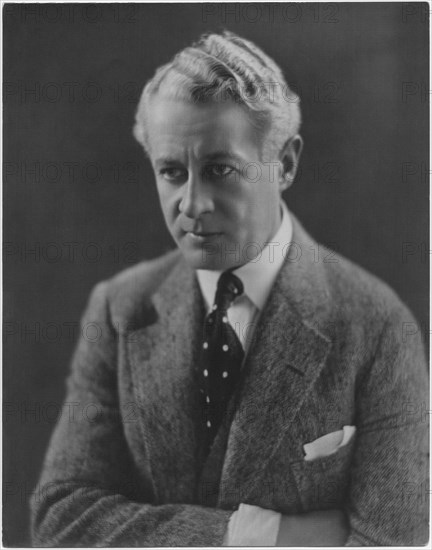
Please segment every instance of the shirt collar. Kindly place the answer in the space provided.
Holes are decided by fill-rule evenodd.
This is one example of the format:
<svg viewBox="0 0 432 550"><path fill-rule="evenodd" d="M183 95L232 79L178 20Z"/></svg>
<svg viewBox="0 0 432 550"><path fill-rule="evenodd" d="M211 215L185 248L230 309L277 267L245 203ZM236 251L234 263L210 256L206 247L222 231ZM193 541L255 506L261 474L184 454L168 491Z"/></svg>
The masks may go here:
<svg viewBox="0 0 432 550"><path fill-rule="evenodd" d="M259 310L263 309L274 282L287 254L292 237L293 230L291 217L285 203L281 199L282 219L281 224L278 230L272 239L266 243L266 245L254 260L250 261L233 272L241 279L244 286L244 293L253 303ZM222 271L200 270L196 271L201 290L208 308L213 304L218 280Z"/></svg>

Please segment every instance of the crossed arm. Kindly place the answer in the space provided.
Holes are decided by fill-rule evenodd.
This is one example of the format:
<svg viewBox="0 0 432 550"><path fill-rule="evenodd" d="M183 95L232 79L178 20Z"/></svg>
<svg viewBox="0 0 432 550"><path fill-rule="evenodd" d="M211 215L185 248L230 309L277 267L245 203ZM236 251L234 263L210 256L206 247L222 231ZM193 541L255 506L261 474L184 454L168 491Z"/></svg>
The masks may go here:
<svg viewBox="0 0 432 550"><path fill-rule="evenodd" d="M96 288L83 322L96 322L100 328L101 338L96 342L81 341L76 351L67 385L67 403L78 403L83 410L88 404L97 404L99 413L93 422L81 415L74 422L62 415L52 437L39 485L40 497L31 501L33 545L43 546L221 546L233 511L186 503L157 504L151 486L151 471L147 473L148 483L138 478L130 456L119 411L117 392L117 338L109 321L104 284ZM403 403L417 404L422 400L427 401L427 385L422 348L417 333L401 346L399 333L401 316L388 322L383 332L375 361L364 380L358 406L358 428L356 445L362 452L356 453L346 510L316 511L294 516L282 516L276 542L277 546L426 544L427 536L427 505L422 487L427 475L427 422L403 408ZM382 459L376 451L383 446L394 451Z"/></svg>
<svg viewBox="0 0 432 550"><path fill-rule="evenodd" d="M342 510L322 510L293 515L283 515L270 510L266 510L259 507L241 504L237 513L241 516L231 517L228 529L224 539L224 546L306 546L343 546L347 539L349 530L347 518Z"/></svg>

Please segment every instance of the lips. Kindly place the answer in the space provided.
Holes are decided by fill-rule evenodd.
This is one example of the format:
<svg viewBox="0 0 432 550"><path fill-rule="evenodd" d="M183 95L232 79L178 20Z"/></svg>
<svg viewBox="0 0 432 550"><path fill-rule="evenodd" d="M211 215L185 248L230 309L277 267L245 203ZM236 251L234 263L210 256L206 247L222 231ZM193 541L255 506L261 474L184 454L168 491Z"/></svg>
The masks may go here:
<svg viewBox="0 0 432 550"><path fill-rule="evenodd" d="M219 237L224 232L213 229L209 227L205 227L201 220L181 219L179 225L184 237L187 237L196 242L201 242Z"/></svg>
<svg viewBox="0 0 432 550"><path fill-rule="evenodd" d="M221 234L220 232L213 232L195 231L189 231L190 234L195 237L200 237L202 238L209 237Z"/></svg>
<svg viewBox="0 0 432 550"><path fill-rule="evenodd" d="M223 234L220 232L188 231L183 235L193 243L197 244L201 244L212 241L219 238Z"/></svg>
<svg viewBox="0 0 432 550"><path fill-rule="evenodd" d="M209 237L222 234L220 231L211 230L208 228L203 228L202 226L190 224L185 223L180 226L183 233L188 234L195 237Z"/></svg>

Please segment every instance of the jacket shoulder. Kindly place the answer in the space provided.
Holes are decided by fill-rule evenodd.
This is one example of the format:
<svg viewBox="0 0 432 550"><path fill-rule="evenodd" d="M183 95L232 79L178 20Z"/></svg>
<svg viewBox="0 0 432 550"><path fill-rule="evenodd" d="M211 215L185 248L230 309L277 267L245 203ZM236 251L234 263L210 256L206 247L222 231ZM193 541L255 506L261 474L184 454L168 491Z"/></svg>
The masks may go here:
<svg viewBox="0 0 432 550"><path fill-rule="evenodd" d="M97 285L103 286L106 299L113 323L118 326L131 325L141 322L142 318L149 315L152 310L152 296L178 263L181 257L181 251L175 250L151 260L146 260L122 271L111 278Z"/></svg>
<svg viewBox="0 0 432 550"><path fill-rule="evenodd" d="M292 215L294 226L294 239L300 251L300 263L303 262L301 275L310 282L309 287L312 297L305 296L303 300L309 300L314 306L319 300L320 309L323 313L324 320L347 327L353 324L357 326L373 324L375 329L392 317L410 317L411 313L393 289L385 282L353 261L314 239L304 228L297 218ZM294 252L298 255L298 250ZM293 261L295 266L295 257Z"/></svg>
<svg viewBox="0 0 432 550"><path fill-rule="evenodd" d="M327 280L332 298L338 306L338 311L345 311L351 319L363 320L369 323L381 325L393 318L414 320L412 314L395 291L388 284L378 277L344 256L334 253L333 255L334 261L326 265Z"/></svg>

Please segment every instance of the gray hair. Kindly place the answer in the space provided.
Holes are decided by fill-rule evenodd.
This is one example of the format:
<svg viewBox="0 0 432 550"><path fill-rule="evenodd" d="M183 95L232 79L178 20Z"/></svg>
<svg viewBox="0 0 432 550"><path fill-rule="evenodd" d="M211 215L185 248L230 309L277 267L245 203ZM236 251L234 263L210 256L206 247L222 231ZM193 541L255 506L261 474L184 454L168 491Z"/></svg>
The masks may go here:
<svg viewBox="0 0 432 550"><path fill-rule="evenodd" d="M149 99L156 94L161 97L204 103L208 101L218 101L231 100L245 108L254 127L262 139L268 134L262 155L266 156L272 152L279 152L287 141L299 131L301 120L299 98L288 86L280 68L275 62L253 43L227 31L220 34L203 34L198 41L176 54L170 62L158 68L154 76L144 87L135 116L134 136L149 155L149 143L146 128L146 117Z"/></svg>

